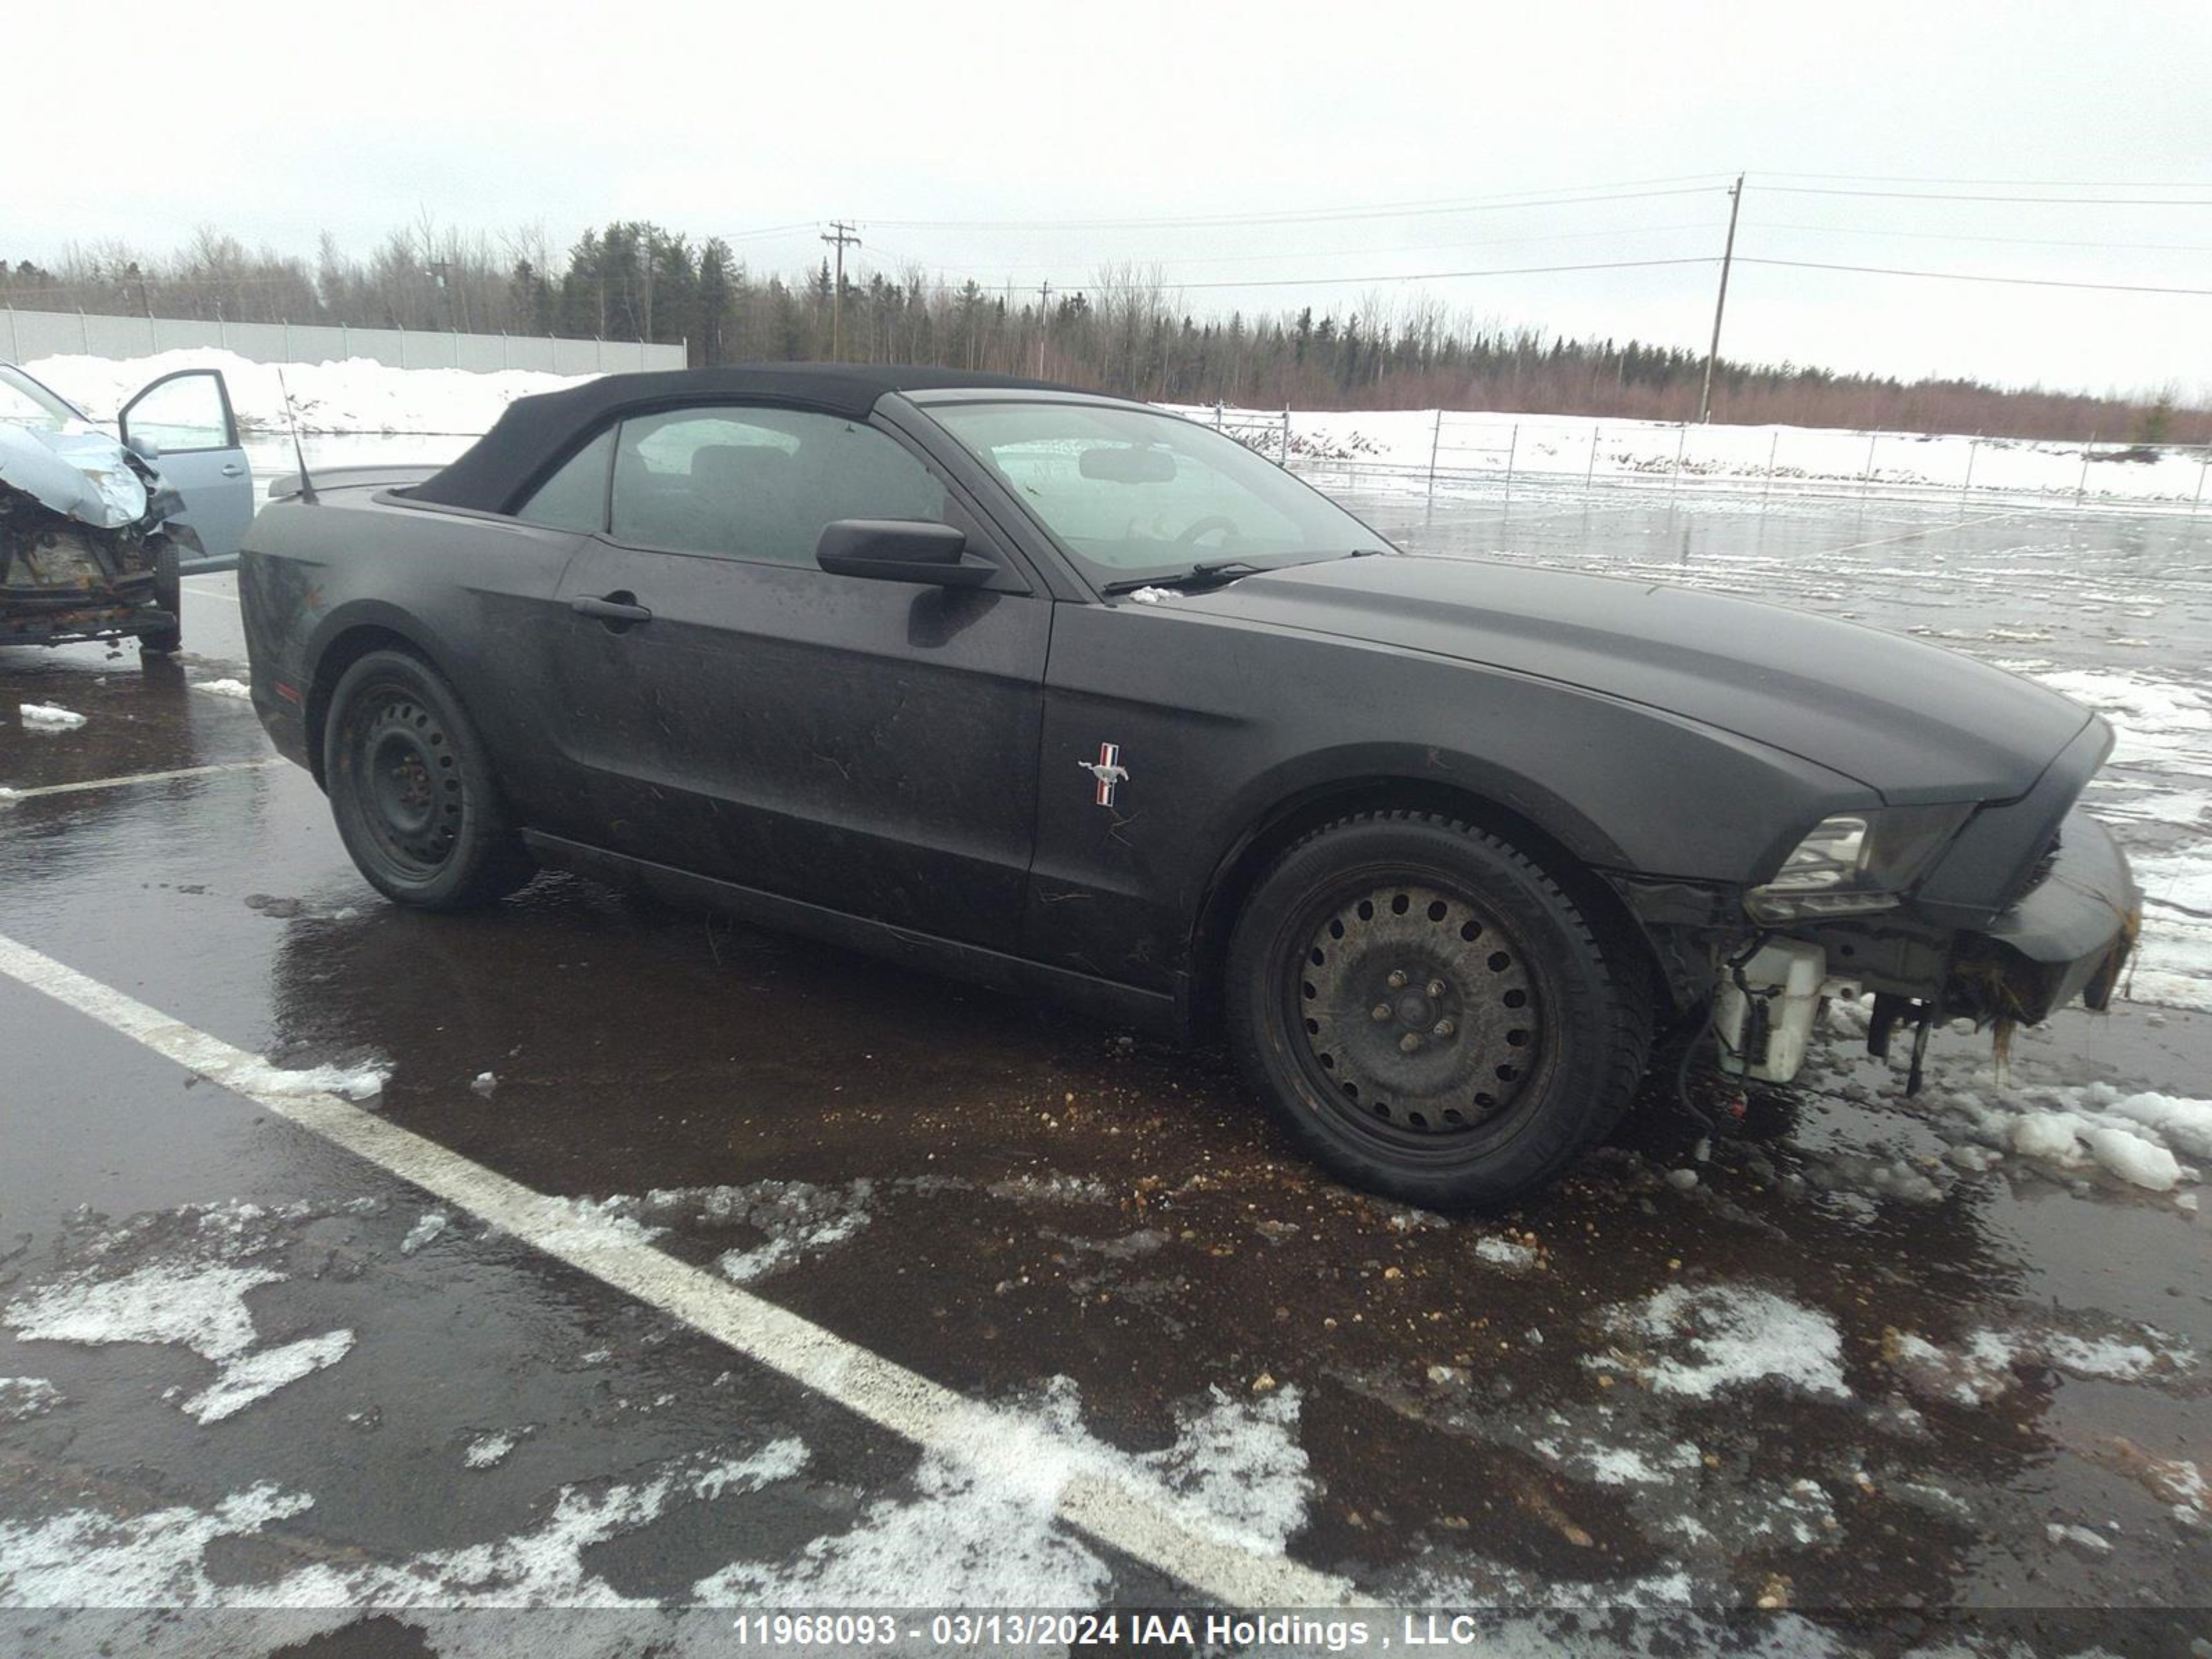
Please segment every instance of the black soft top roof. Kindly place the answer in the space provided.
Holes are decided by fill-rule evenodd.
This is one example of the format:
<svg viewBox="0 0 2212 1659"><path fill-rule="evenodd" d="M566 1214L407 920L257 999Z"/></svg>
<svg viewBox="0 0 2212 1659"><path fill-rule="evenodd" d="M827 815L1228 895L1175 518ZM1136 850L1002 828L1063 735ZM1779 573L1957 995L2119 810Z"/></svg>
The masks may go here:
<svg viewBox="0 0 2212 1659"><path fill-rule="evenodd" d="M886 392L946 389L1071 390L1041 381L940 368L834 364L767 364L609 374L556 392L517 399L485 435L449 465L405 493L416 500L501 513L614 416L712 399L774 402L858 419L865 417Z"/></svg>

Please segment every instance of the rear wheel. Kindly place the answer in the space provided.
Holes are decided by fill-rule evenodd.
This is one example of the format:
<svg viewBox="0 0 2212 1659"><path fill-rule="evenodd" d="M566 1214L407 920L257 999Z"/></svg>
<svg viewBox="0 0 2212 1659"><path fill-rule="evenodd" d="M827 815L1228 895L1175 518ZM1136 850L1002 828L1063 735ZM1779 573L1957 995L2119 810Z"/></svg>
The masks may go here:
<svg viewBox="0 0 2212 1659"><path fill-rule="evenodd" d="M1553 1176L1612 1126L1641 1079L1650 1039L1651 1002L1635 966L1609 958L1596 932L1565 891L1538 866L1498 838L1431 814L1389 811L1348 817L1314 833L1289 850L1249 896L1231 941L1226 991L1232 1042L1245 1074L1316 1159L1352 1183L1431 1207L1484 1207L1506 1204Z"/></svg>
<svg viewBox="0 0 2212 1659"><path fill-rule="evenodd" d="M157 550L152 591L153 604L175 619L166 625L138 632L142 651L161 654L174 653L181 646L181 582L177 550L165 537Z"/></svg>
<svg viewBox="0 0 2212 1659"><path fill-rule="evenodd" d="M404 653L380 650L364 656L347 670L332 695L325 744L326 787L340 835L362 874L389 898L417 908L446 910L471 908L496 900L526 884L535 872L508 819L481 738L453 690L430 667Z"/></svg>

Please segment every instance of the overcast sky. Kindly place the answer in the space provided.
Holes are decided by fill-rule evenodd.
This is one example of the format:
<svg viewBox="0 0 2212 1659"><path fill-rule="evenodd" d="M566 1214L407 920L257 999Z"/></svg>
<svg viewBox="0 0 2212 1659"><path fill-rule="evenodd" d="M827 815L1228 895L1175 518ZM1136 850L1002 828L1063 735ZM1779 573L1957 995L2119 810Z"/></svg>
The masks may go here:
<svg viewBox="0 0 2212 1659"><path fill-rule="evenodd" d="M4 24L11 61L15 142L0 192L0 258L54 258L69 244L112 239L165 252L204 223L309 257L323 229L357 252L421 214L501 234L535 223L562 250L586 225L621 216L729 238L755 269L793 269L820 256L819 221L856 220L863 267L912 264L1016 289L1080 288L1106 262L1155 263L1193 312L1398 306L1423 291L1451 310L1560 331L1705 346L1717 270L1709 264L1382 283L1388 275L1717 256L1727 217L1726 178L1748 170L1738 256L2212 290L2212 6L2197 3L1655 4L1243 5L1113 3L694 4L137 4L93 8L16 5ZM1723 349L1736 356L2115 390L2176 383L2193 399L2212 398L2212 295L2084 292L1737 264ZM1811 189L2098 198L2024 202L1811 193ZM1512 206L1496 198L1665 191L1607 201Z"/></svg>

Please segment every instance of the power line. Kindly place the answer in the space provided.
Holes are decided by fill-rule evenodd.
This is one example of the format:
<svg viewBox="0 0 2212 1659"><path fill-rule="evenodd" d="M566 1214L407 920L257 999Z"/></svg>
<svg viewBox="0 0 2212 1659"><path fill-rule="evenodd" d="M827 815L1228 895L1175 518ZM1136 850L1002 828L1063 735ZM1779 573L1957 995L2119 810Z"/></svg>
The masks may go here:
<svg viewBox="0 0 2212 1659"><path fill-rule="evenodd" d="M1688 257L1375 276L1261 279L1248 281L1212 281L1182 283L1162 282L1163 289L1198 289L1294 287L1435 281L1510 275L1538 274L1697 264L1710 265L1719 263L1717 256Z"/></svg>
<svg viewBox="0 0 2212 1659"><path fill-rule="evenodd" d="M1413 204L1264 214L1212 215L1171 217L1079 220L1036 219L988 221L880 219L870 223L894 228L998 229L1029 231L1218 228L1243 225L1331 222L1381 218L1426 216L1480 211L1570 205L1706 193L1716 185L1616 191L1599 194L1526 196L1516 198L1471 198L1431 205Z"/></svg>
<svg viewBox="0 0 2212 1659"><path fill-rule="evenodd" d="M2212 245L2184 245L2159 242L2117 242L2101 239L2046 239L1978 235L1946 232L1918 231L1867 227L1829 226L1764 222L1752 227L1757 229L1887 237L2019 246L2197 252L2212 252Z"/></svg>
<svg viewBox="0 0 2212 1659"><path fill-rule="evenodd" d="M2200 179L2176 181L2111 180L2027 180L2013 179L1932 178L1907 175L1865 175L1795 172L1761 172L1750 175L1756 179L1807 179L1848 182L1868 182L2027 188L2196 189L2212 189L2212 184Z"/></svg>
<svg viewBox="0 0 2212 1659"><path fill-rule="evenodd" d="M1751 264L1932 279L2103 291L2113 291L2212 297L2212 289L2203 289L2074 281L1969 273L1936 271L1739 256L1738 262Z"/></svg>
<svg viewBox="0 0 2212 1659"><path fill-rule="evenodd" d="M2175 206L2212 208L2212 198L2060 197L1973 194L1865 190L1803 185L1762 185L1759 188L1770 192L1919 200L2072 205L2084 204L2112 207Z"/></svg>
<svg viewBox="0 0 2212 1659"><path fill-rule="evenodd" d="M1280 260L1414 252L1449 251L1477 247L1501 247L1668 234L1691 230L1709 231L1717 228L1717 222L1682 222L1668 225L1515 237L1327 250L1303 249L1261 254L1204 256L1175 260L1175 268L1211 264L1243 264ZM1066 260L1018 262L1000 268L1007 272L1065 270ZM922 264L934 264L895 252L877 243L878 251L891 253L894 258Z"/></svg>

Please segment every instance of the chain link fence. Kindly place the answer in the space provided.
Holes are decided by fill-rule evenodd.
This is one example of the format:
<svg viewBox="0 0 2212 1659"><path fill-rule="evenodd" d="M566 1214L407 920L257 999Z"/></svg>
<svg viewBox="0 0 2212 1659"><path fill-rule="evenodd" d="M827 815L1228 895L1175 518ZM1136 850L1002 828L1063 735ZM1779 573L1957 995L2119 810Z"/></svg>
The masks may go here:
<svg viewBox="0 0 2212 1659"><path fill-rule="evenodd" d="M2197 514L2212 512L2207 495L2212 445L2079 442L1783 427L1737 427L1570 417L1517 417L1444 411L1267 411L1216 404L1181 410L1317 483L1349 489L1388 489L1513 499L1516 493L1588 497L1609 492L1727 497L1735 501L1873 499L1988 507Z"/></svg>

